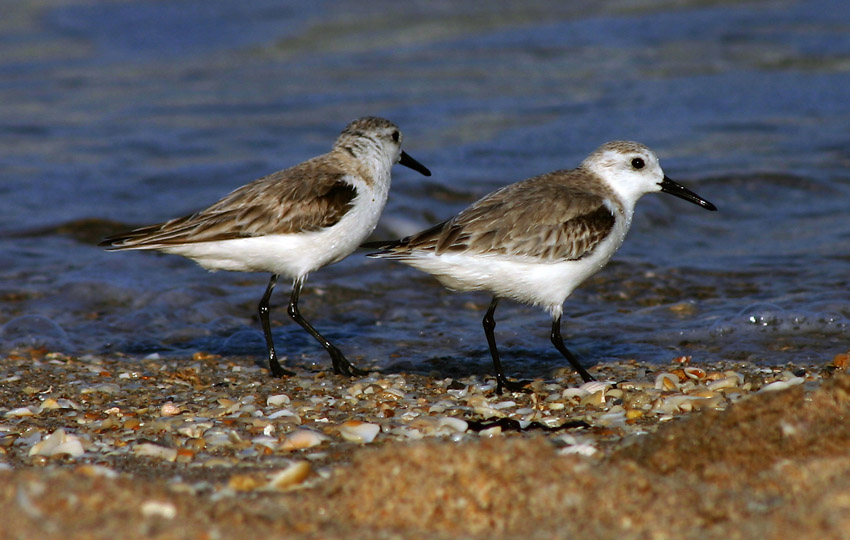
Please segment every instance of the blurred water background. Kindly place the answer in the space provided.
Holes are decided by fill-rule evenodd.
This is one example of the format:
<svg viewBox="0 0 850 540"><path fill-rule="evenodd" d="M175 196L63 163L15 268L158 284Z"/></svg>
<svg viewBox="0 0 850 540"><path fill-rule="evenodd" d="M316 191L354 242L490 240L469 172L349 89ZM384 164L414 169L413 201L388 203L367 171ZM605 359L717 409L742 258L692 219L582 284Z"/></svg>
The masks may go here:
<svg viewBox="0 0 850 540"><path fill-rule="evenodd" d="M666 173L715 203L721 211L712 214L673 197L652 194L641 200L629 238L609 266L574 293L565 305L564 334L570 347L588 362L629 358L662 363L684 354L699 362L738 360L769 364L824 363L848 347L850 240L850 3L839 0L702 1L698 0L481 2L138 0L1 1L0 6L0 352L35 346L68 353L189 354L201 350L263 362L263 342L255 312L268 275L208 273L186 259L152 253L106 253L95 245L100 236L124 227L154 223L201 209L242 184L326 151L346 122L363 115L385 116L403 128L406 151L433 170L431 179L397 166L391 196L375 238L400 237L446 218L498 186L554 169L573 167L600 143L616 139L636 139L656 149ZM447 292L426 274L358 254L311 276L301 300L301 311L358 365L452 374L491 372L480 322L488 296ZM538 309L504 302L497 313L497 334L509 373L538 377L565 363L548 342L549 317ZM327 366L325 353L285 315L286 284L274 296L277 347L291 365Z"/></svg>

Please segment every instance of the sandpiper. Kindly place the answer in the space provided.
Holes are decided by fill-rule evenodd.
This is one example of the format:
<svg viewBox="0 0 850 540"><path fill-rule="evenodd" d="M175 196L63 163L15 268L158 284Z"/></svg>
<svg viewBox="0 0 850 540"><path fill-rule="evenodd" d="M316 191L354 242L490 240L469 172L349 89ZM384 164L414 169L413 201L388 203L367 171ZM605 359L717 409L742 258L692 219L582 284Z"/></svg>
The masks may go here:
<svg viewBox="0 0 850 540"><path fill-rule="evenodd" d="M223 270L249 272L268 272L272 274L258 307L265 338L271 375L278 377L293 374L280 366L275 350L269 320L269 301L278 277L282 275L294 280L287 314L315 338L330 355L335 373L352 376L365 373L355 367L299 313L298 305L299 295L308 273L341 260L354 251L374 230L386 202L391 182L391 166L397 162L430 177L430 170L401 150L402 134L397 126L385 119L374 117L363 117L352 122L342 131L329 152L242 186L208 208L191 215L105 238L100 244L111 250L157 250L190 258L210 271Z"/></svg>
<svg viewBox="0 0 850 540"><path fill-rule="evenodd" d="M560 327L564 301L578 285L602 268L621 245L630 226L636 202L645 193L660 191L671 194L713 211L717 207L664 175L654 151L639 143L619 141L604 144L588 156L577 169L554 171L506 186L482 198L449 220L398 241L368 243L366 247L381 249L369 257L394 259L431 274L447 288L459 291L486 290L494 295L482 323L496 372L498 394L505 388L514 391L522 389L523 384L510 382L503 372L494 336L494 313L500 299L505 298L545 308L552 317L551 342L586 382L594 379L562 342Z"/></svg>

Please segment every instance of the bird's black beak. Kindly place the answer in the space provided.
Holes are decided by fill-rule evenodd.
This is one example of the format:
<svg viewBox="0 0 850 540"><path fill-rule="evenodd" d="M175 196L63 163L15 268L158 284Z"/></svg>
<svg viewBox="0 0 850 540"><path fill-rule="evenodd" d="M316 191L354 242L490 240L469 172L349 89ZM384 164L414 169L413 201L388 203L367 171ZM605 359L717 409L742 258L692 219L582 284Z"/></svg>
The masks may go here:
<svg viewBox="0 0 850 540"><path fill-rule="evenodd" d="M409 156L405 151L401 151L400 158L398 163L402 165L412 169L420 173L425 176L431 176L430 170L413 158Z"/></svg>
<svg viewBox="0 0 850 540"><path fill-rule="evenodd" d="M659 184L662 192L670 194L698 205L710 211L716 211L717 209L714 205L690 190L672 180L668 177L664 176L663 181Z"/></svg>

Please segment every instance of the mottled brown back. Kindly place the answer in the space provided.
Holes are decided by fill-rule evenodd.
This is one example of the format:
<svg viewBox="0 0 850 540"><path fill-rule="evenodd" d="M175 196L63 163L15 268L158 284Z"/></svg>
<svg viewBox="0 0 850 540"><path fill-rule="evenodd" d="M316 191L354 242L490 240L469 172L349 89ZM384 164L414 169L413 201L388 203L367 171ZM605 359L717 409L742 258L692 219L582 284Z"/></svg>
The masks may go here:
<svg viewBox="0 0 850 540"><path fill-rule="evenodd" d="M576 260L585 256L612 231L616 219L604 202L606 198L613 199L604 186L595 186L580 182L586 173L575 171L556 171L507 186L481 199L450 220L392 244L381 246L385 249L379 255L390 258L404 258L412 252L428 251L438 255L455 252L535 257L546 261Z"/></svg>

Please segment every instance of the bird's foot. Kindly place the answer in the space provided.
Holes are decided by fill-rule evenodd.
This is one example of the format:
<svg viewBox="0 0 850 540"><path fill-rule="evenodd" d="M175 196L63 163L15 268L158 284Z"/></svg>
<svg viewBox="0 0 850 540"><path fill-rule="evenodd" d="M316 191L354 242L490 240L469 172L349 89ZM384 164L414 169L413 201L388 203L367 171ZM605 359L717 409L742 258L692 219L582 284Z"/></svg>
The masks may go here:
<svg viewBox="0 0 850 540"><path fill-rule="evenodd" d="M596 381L597 379L591 375L585 370L583 370L583 371L579 373L584 383Z"/></svg>
<svg viewBox="0 0 850 540"><path fill-rule="evenodd" d="M328 350L332 360L334 373L351 377L360 376L365 376L369 374L369 372L360 369L351 364L339 350L335 348L332 348Z"/></svg>
<svg viewBox="0 0 850 540"><path fill-rule="evenodd" d="M497 384L496 393L500 396L503 392L503 388L506 389L510 392L514 392L531 393L531 390L526 386L532 382L527 380L515 381L517 382L511 381L506 378L501 376L497 376Z"/></svg>
<svg viewBox="0 0 850 540"><path fill-rule="evenodd" d="M281 378L290 376L294 376L296 373L292 371L283 368L275 357L270 357L270 370L272 377Z"/></svg>

